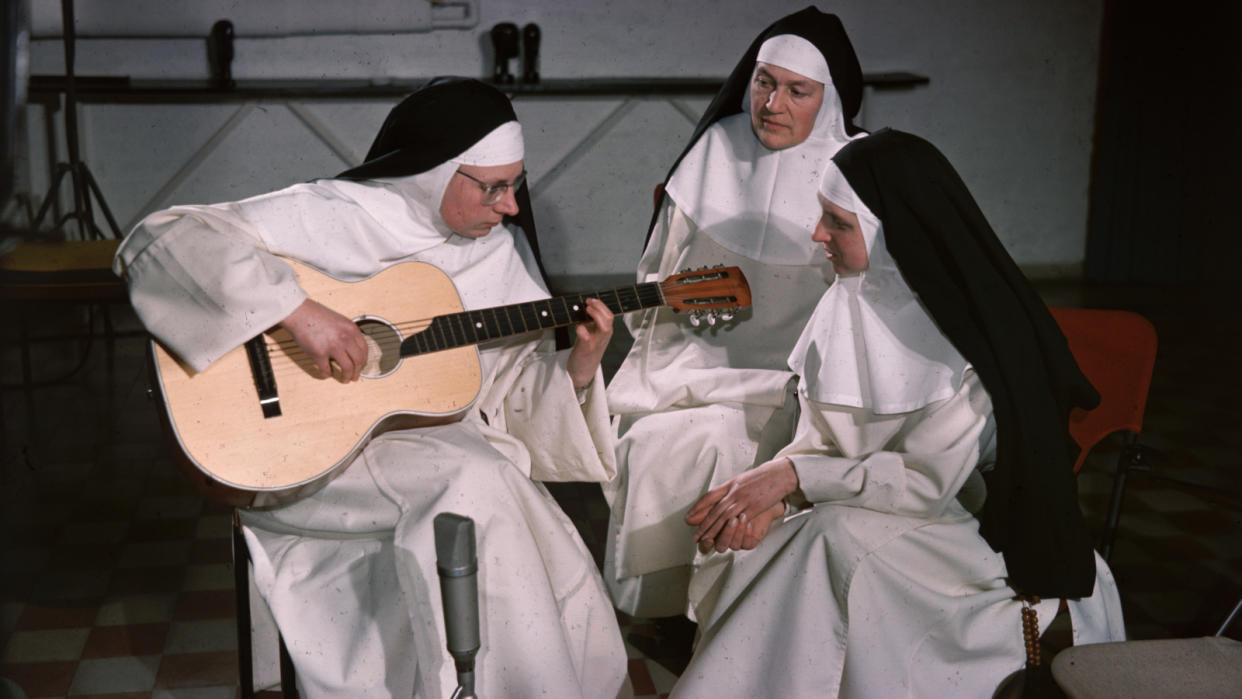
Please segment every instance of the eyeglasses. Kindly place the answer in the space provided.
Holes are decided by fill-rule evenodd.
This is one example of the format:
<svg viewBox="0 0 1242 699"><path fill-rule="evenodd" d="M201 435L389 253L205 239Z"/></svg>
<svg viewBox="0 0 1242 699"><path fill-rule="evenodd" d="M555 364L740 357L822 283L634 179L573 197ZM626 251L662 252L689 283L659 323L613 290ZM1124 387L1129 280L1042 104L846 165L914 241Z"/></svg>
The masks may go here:
<svg viewBox="0 0 1242 699"><path fill-rule="evenodd" d="M491 183L485 182L461 170L455 172L478 184L483 193L483 204L489 206L496 204L504 195L507 189L512 188L515 192L525 181L527 174L525 170L513 181L508 183Z"/></svg>

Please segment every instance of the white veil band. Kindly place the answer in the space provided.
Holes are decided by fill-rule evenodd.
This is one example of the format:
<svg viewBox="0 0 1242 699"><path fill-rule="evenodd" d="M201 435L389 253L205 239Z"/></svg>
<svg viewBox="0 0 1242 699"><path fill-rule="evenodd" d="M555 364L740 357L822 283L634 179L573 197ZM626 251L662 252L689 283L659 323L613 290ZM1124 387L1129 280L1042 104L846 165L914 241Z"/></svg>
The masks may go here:
<svg viewBox="0 0 1242 699"><path fill-rule="evenodd" d="M459 155L424 172L403 177L375 178L376 182L384 183L402 196L408 209L404 214L420 224L423 231L435 231L445 240L453 235L440 214L441 202L450 182L459 165L484 166L507 165L524 159L524 142L520 124L516 121L507 121L494 129ZM392 204L381 194L369 194L364 190L354 196L365 207L379 207Z"/></svg>
<svg viewBox="0 0 1242 699"><path fill-rule="evenodd" d="M856 194L834 161L828 160L819 192L825 199L858 216L869 261L875 256L874 248L881 226L879 220Z"/></svg>
<svg viewBox="0 0 1242 699"><path fill-rule="evenodd" d="M524 159L524 140L520 123L516 121L508 121L497 127L461 154L451 159L451 162L471 166L494 166L511 164Z"/></svg>
<svg viewBox="0 0 1242 699"><path fill-rule="evenodd" d="M768 39L760 46L756 61L790 70L812 80L822 83L825 87L833 85L831 74L823 54L808 40L800 36L789 34L781 34Z"/></svg>

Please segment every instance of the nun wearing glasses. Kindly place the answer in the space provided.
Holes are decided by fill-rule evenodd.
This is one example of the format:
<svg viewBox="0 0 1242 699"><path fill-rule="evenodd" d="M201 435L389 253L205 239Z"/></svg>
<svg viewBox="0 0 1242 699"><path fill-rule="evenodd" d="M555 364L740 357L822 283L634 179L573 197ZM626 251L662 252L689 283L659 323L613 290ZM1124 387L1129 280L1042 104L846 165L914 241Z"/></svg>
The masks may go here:
<svg viewBox="0 0 1242 699"><path fill-rule="evenodd" d="M473 518L478 546L481 649L476 659L476 689L481 697L613 697L629 693L626 655L609 598L592 558L575 529L539 480L608 480L616 469L598 362L613 330L608 308L592 299L572 350L557 351L546 333L495 341L479 347L483 374L478 397L458 422L385 432L367 443L342 473L317 492L287 505L240 511L253 562L255 583L290 649L301 697L447 697L457 684L454 664L446 649L432 519L446 511ZM523 133L506 96L473 79L436 79L392 109L363 164L339 175L233 203L176 207L150 215L123 241L114 267L127 279L135 309L153 335L197 371L271 326L287 329L324 381L338 380L347 391L363 370L367 349L355 323L306 295L281 257L295 259L343 281L361 281L400 261L430 262L451 277L467 310L547 298L525 185Z"/></svg>

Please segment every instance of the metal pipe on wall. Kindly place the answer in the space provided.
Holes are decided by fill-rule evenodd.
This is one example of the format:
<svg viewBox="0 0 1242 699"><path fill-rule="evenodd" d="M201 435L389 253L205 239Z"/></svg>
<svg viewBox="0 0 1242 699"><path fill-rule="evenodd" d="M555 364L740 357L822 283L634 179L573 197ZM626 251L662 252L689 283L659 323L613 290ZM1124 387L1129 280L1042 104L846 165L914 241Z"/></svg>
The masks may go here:
<svg viewBox="0 0 1242 699"><path fill-rule="evenodd" d="M413 33L449 28L473 28L478 22L478 0L355 0L351 2L336 0L300 0L296 2L238 2L234 0L126 0L124 12L118 12L116 0L75 0L75 25L77 38L194 38L207 36L216 21L227 18L235 25L237 38L268 38L340 34ZM54 0L32 0L31 5L31 33L35 39L60 38L63 27L59 3Z"/></svg>

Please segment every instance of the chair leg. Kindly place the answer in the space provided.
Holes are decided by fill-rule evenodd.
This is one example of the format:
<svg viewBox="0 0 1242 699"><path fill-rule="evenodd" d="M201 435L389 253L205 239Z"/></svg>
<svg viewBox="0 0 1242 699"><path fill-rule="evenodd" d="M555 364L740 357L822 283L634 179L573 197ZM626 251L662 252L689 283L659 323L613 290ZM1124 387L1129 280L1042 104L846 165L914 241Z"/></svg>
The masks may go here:
<svg viewBox="0 0 1242 699"><path fill-rule="evenodd" d="M250 585L249 575L250 553L240 523L238 512L233 510L233 547L234 577L236 596L239 680L241 699L254 699L255 693L253 674L253 648L251 632L252 622L249 591ZM282 635L277 628L277 636L279 647L279 664L281 696L287 699L293 699L297 697L294 665Z"/></svg>
<svg viewBox="0 0 1242 699"><path fill-rule="evenodd" d="M281 695L283 699L296 699L297 695L296 688L295 673L293 663L282 635L278 633L280 677Z"/></svg>
<svg viewBox="0 0 1242 699"><path fill-rule="evenodd" d="M1242 612L1242 598L1240 598L1230 613L1219 628L1214 635L1218 637L1223 636L1237 618L1240 612Z"/></svg>
<svg viewBox="0 0 1242 699"><path fill-rule="evenodd" d="M1101 556L1106 561L1110 560L1112 549L1120 519L1126 482L1129 472L1141 459L1141 451L1137 444L1137 434L1127 433L1126 442L1122 449L1117 463L1109 507L1106 514L1104 531L1102 537L1100 549Z"/></svg>
<svg viewBox="0 0 1242 699"><path fill-rule="evenodd" d="M34 384L30 346L31 341L27 308L19 309L19 335L22 376L22 387L29 398Z"/></svg>
<svg viewBox="0 0 1242 699"><path fill-rule="evenodd" d="M249 553L236 511L233 512L233 556L237 622L238 662L241 699L254 699L253 662L251 636L251 618L249 600Z"/></svg>
<svg viewBox="0 0 1242 699"><path fill-rule="evenodd" d="M99 304L104 329L105 343L106 368L108 380L110 386L115 373L115 339L116 335L108 302L104 302Z"/></svg>

